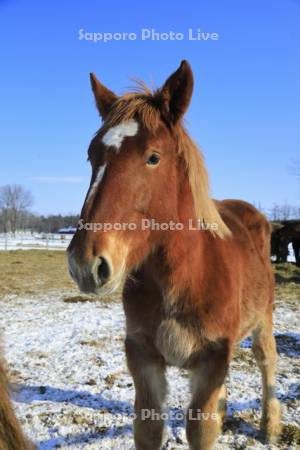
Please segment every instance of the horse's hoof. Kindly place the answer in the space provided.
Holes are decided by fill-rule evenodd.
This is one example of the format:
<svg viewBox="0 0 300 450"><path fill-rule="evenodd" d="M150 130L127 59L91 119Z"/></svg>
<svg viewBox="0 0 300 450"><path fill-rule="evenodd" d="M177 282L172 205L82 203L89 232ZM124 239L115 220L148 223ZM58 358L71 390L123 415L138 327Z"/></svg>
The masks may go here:
<svg viewBox="0 0 300 450"><path fill-rule="evenodd" d="M227 413L227 389L225 385L223 385L221 390L219 399L218 404L218 412L220 419L221 424L223 424L224 421Z"/></svg>
<svg viewBox="0 0 300 450"><path fill-rule="evenodd" d="M272 399L268 405L267 412L263 416L261 422L261 432L263 440L269 443L275 444L280 436L282 431L281 414L281 409L279 401L276 399Z"/></svg>

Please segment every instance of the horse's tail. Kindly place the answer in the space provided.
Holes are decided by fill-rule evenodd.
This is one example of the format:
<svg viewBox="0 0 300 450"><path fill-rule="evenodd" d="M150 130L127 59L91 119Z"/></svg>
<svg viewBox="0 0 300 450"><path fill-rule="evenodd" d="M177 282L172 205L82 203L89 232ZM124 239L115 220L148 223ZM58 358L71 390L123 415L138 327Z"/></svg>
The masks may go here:
<svg viewBox="0 0 300 450"><path fill-rule="evenodd" d="M24 435L22 431L19 423L14 412L12 404L9 397L7 377L6 374L3 361L0 358L0 450L34 450L35 446L28 441Z"/></svg>

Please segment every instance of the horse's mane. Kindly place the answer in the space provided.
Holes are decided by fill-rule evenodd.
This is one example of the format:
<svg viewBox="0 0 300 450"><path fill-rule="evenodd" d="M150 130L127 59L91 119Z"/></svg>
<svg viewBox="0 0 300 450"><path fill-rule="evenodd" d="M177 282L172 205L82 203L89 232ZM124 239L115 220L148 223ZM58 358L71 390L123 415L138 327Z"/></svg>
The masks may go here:
<svg viewBox="0 0 300 450"><path fill-rule="evenodd" d="M181 121L180 121L171 129L178 143L177 148L178 153L182 156L185 162L194 202L194 207L196 218L209 225L210 231L222 238L231 235L230 231L222 219L213 200L209 194L209 180L207 171L205 166L203 154L189 135ZM122 122L138 117L141 121L144 127L150 131L155 133L161 123L160 104L161 99L159 90L153 91L146 86L144 82L136 80L137 85L134 90L121 96L113 105L110 112L106 118L104 123L102 129L107 129L117 125ZM210 226L216 223L216 230L211 230Z"/></svg>

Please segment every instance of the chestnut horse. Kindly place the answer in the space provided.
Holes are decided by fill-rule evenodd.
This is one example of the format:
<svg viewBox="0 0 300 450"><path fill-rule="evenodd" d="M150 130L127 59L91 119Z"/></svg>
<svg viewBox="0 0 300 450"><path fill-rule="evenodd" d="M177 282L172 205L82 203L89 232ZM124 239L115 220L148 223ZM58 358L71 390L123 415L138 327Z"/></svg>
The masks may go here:
<svg viewBox="0 0 300 450"><path fill-rule="evenodd" d="M253 352L262 374L263 388L262 428L268 437L274 437L280 433L280 405L275 396L274 375L277 355L272 329L272 318L274 282L269 257L270 232L268 222L262 214L249 204L236 200L215 201L210 198L208 178L202 155L183 127L182 119L191 99L193 88L193 73L188 63L183 61L177 71L170 76L161 89L151 93L141 82L138 90L119 97L103 85L91 73L91 84L103 124L91 142L88 153L92 169L91 183L82 209L80 225L68 249L69 268L71 275L82 291L105 295L123 286L123 304L126 316L126 339L125 344L128 366L134 380L136 394L135 405L134 434L136 449L155 450L161 448L163 437L162 405L166 394L165 368L170 365L188 369L191 374L192 397L187 416L187 438L191 450L212 449L220 430L226 391L224 382L235 344L251 333L253 337ZM145 419L144 410L155 411L156 415Z"/></svg>
<svg viewBox="0 0 300 450"><path fill-rule="evenodd" d="M1 354L0 357L0 450L34 450L36 447L32 443L27 440L22 431L14 412L13 406L9 397L7 377L4 367L4 363L1 359Z"/></svg>

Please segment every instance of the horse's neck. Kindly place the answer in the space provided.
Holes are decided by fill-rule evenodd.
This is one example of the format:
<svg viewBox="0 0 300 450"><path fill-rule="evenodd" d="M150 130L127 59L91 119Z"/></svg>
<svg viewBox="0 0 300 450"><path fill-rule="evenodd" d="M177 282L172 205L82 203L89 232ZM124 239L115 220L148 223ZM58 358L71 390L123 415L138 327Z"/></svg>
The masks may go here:
<svg viewBox="0 0 300 450"><path fill-rule="evenodd" d="M192 298L196 292L199 296L199 288L202 282L202 278L204 274L205 263L204 258L208 255L205 255L205 248L207 248L207 242L210 237L206 235L210 232L202 232L191 228L190 219L194 218L194 213L193 204L188 186L185 186L179 194L180 196L178 203L178 222L184 225L184 230L167 230L162 247L155 253L151 259L151 263L159 283L164 294L173 298L179 298L182 294ZM193 225L197 224L193 219Z"/></svg>
<svg viewBox="0 0 300 450"><path fill-rule="evenodd" d="M177 221L185 226L183 230L170 230L163 232L163 238L161 244L157 249L146 261L146 271L150 276L154 283L158 284L164 297L175 302L183 296L191 299L192 303L198 297L205 278L208 266L215 264L216 256L215 239L209 231L200 231L196 229L196 222L192 197L188 179L184 179L181 185L181 189L178 193ZM191 218L193 227L190 227L191 223Z"/></svg>
<svg viewBox="0 0 300 450"><path fill-rule="evenodd" d="M165 254L165 262L168 270L166 271L167 275L165 279L166 285L166 289L173 297L180 296L182 292L189 297L193 297L196 290L198 293L204 271L204 243L202 234L200 231L196 231L182 230L184 231L173 232L170 238Z"/></svg>

